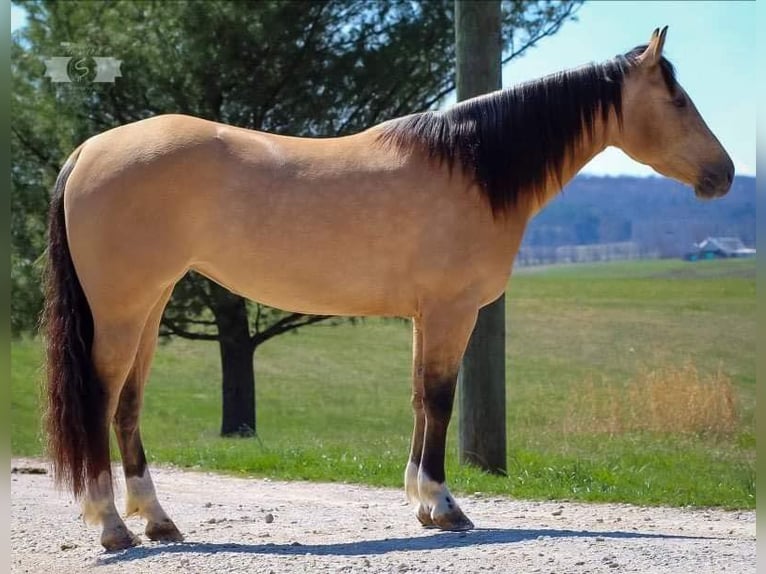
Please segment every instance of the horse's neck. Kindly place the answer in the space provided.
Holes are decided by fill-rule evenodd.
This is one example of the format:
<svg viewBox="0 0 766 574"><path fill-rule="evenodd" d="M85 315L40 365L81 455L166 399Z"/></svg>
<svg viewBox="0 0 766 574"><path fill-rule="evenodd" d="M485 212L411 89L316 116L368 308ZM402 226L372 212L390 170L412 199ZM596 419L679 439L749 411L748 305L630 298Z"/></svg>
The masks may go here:
<svg viewBox="0 0 766 574"><path fill-rule="evenodd" d="M531 202L529 206L530 217L534 215L555 197L567 183L573 179L581 169L597 155L606 149L611 143L611 124L617 121L613 110L606 122L599 115L594 123L593 136L584 132L580 142L575 145L573 152L565 157L560 173L556 175L549 175L546 180L544 192L535 198L536 194L530 194Z"/></svg>

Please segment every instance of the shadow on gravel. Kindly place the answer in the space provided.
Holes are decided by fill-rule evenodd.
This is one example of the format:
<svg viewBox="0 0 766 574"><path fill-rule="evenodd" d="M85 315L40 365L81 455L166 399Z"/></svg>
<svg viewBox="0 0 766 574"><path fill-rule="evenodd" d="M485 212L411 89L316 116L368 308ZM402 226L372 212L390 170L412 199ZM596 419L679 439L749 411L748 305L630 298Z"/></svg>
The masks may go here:
<svg viewBox="0 0 766 574"><path fill-rule="evenodd" d="M267 543L255 544L188 542L172 544L155 544L140 546L115 553L106 553L96 560L103 565L128 562L165 554L205 554L226 553L265 554L286 556L311 554L317 556L325 555L348 556L376 555L399 551L420 551L444 549L455 549L469 546L516 543L544 538L552 539L581 538L625 539L712 540L717 537L686 536L618 531L588 531L545 529L503 529L482 528L463 533L440 532L430 535L401 538L389 538L351 542L319 544L303 544L295 542L285 544Z"/></svg>

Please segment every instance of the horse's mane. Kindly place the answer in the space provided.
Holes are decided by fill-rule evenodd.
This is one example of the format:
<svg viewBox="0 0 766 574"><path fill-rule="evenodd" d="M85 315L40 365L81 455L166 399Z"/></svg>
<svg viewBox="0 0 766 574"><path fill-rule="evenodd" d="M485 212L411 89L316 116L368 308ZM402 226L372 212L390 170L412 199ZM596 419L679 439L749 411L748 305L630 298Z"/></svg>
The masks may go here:
<svg viewBox="0 0 766 574"><path fill-rule="evenodd" d="M421 145L430 158L447 164L450 171L456 163L475 180L487 198L494 214L501 213L516 203L523 193L542 193L548 175L561 179L561 171L567 155L574 153L575 145L586 134L592 137L598 113L605 119L613 108L621 126L622 120L622 82L645 49L645 44L601 64L590 64L461 102L445 111L428 111L392 120L384 124L379 140L405 148ZM669 91L674 92L677 85L673 66L663 57L660 64L662 74Z"/></svg>

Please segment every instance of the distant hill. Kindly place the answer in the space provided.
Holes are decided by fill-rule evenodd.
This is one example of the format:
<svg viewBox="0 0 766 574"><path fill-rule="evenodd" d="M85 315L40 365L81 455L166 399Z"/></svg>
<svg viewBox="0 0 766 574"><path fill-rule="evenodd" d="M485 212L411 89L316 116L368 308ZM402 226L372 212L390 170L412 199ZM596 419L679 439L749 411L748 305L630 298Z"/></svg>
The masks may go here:
<svg viewBox="0 0 766 574"><path fill-rule="evenodd" d="M676 257L689 250L693 244L711 236L738 236L749 247L755 246L756 214L756 190L754 177L737 176L729 193L723 198L706 201L697 199L692 189L667 178L655 177L601 177L580 175L568 184L563 191L530 222L522 246L529 248L628 242L634 242L643 253L653 253L662 257Z"/></svg>

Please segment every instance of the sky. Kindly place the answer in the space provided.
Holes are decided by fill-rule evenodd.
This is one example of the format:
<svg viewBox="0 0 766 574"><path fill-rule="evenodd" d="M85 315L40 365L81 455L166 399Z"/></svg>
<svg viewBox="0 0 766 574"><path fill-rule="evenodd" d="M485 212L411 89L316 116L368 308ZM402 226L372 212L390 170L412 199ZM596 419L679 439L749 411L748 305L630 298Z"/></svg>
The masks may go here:
<svg viewBox="0 0 766 574"><path fill-rule="evenodd" d="M732 157L738 174L754 176L756 161L756 38L755 31L756 3L747 1L631 1L589 0L577 11L577 21L566 22L556 35L542 40L522 57L509 62L503 69L503 87L579 65L606 60L639 44L647 43L653 28L669 25L664 54L676 67L680 82L692 99L705 120ZM618 150L610 148L585 167L583 172L598 175L652 175L654 171L632 160ZM14 6L11 13L11 30L24 24L24 11Z"/></svg>

